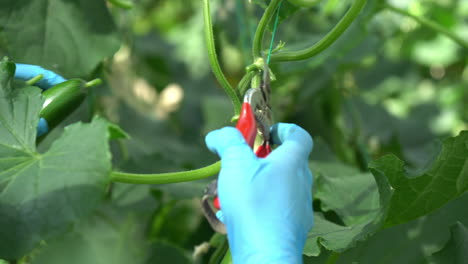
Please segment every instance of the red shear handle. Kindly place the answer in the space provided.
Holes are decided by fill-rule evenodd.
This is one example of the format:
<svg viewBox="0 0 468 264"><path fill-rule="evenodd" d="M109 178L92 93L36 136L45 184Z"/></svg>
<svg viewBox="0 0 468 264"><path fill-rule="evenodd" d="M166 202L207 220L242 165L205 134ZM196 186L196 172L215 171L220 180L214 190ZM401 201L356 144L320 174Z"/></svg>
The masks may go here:
<svg viewBox="0 0 468 264"><path fill-rule="evenodd" d="M262 158L263 158L267 157L270 152L271 154L271 146L269 144L265 144L258 147L256 151L256 156Z"/></svg>
<svg viewBox="0 0 468 264"><path fill-rule="evenodd" d="M213 205L216 209L220 210L221 208L220 202L219 200L219 196L216 196L213 201Z"/></svg>
<svg viewBox="0 0 468 264"><path fill-rule="evenodd" d="M253 147L255 140L257 130L255 117L250 104L248 102L244 102L241 111L238 123L237 123L236 127L242 134L244 138L251 148L252 147Z"/></svg>
<svg viewBox="0 0 468 264"><path fill-rule="evenodd" d="M251 148L253 147L257 133L256 120L250 104L244 101L241 111L238 123L237 123L236 127L242 134L244 138ZM267 157L271 151L271 147L268 143L260 146L259 147L256 152L257 157L263 158ZM215 196L213 203L214 207L219 210L221 206L220 207L219 196Z"/></svg>
<svg viewBox="0 0 468 264"><path fill-rule="evenodd" d="M248 102L244 102L241 111L239 119L236 127L242 134L244 138L250 147L253 147L257 133L256 120L250 104ZM219 197L215 196L213 203L214 207L219 210L220 206Z"/></svg>

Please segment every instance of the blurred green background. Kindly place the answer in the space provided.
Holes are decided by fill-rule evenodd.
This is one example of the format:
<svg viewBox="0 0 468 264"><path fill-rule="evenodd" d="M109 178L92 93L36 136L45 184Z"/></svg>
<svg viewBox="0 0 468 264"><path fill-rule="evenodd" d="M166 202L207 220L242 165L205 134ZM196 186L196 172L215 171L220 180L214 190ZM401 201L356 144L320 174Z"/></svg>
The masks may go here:
<svg viewBox="0 0 468 264"><path fill-rule="evenodd" d="M440 140L468 129L468 51L444 35L409 18L378 7L381 1L369 1L360 16L338 40L322 53L305 61L271 64L276 80L272 84L272 105L275 121L295 123L306 129L314 138L314 149L311 160L344 164L366 172L368 161L388 153L393 153L408 163L408 170L423 168L436 155ZM112 143L114 168L131 172L166 172L198 168L216 161L217 157L206 149L203 137L211 130L231 125L232 105L211 72L203 34L202 1L170 0L135 0L133 9L125 10L108 3L116 34L121 41L118 51L109 59L101 60L96 68L74 74L73 68L57 69L66 77L103 77L105 84L94 89L88 101L63 124L86 120L97 113L120 125L132 139ZM110 187L106 200L93 215L70 228L70 232L46 243L33 256L30 263L206 263L214 249L202 245L214 235L199 209L199 199L205 186L211 179L192 182L151 186L114 183ZM216 45L221 66L232 85L236 85L253 59L250 54L253 34L264 7L264 1L212 0L211 5ZM321 39L336 23L347 9L352 1L322 0L310 9L300 8L285 4L276 38L276 45L281 40L291 50L307 47ZM435 243L432 236L411 240L407 236L422 220L417 220L407 225L385 230L341 257L339 263L351 263L354 259L362 263L374 263L376 257L390 245L408 239L407 246L393 248L384 263L422 263L432 251L422 246L446 241L446 233ZM388 2L411 13L428 19L468 41L468 0L394 0ZM39 147L46 150L53 139L62 132L60 127ZM463 210L459 199L442 210ZM10 54L2 43L7 41L0 32L0 54ZM325 257L307 259L308 263L324 263ZM101 16L90 12L89 17ZM75 56L88 56L82 52ZM265 39L270 40L270 31Z"/></svg>

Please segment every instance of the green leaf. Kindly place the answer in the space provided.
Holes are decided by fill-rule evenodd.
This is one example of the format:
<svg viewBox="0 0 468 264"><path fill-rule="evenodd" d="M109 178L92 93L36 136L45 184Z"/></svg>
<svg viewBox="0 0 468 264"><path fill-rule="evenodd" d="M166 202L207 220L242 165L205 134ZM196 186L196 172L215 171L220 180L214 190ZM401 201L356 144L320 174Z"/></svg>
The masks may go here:
<svg viewBox="0 0 468 264"><path fill-rule="evenodd" d="M324 252L319 255L321 256L307 256L303 255L303 263L306 264L324 264L329 263L331 262L326 262L329 260L330 254L329 252Z"/></svg>
<svg viewBox="0 0 468 264"><path fill-rule="evenodd" d="M16 68L15 64L5 57L0 63L0 83L1 87L4 87L4 89L0 89L0 98L5 98L12 93L12 88L13 76Z"/></svg>
<svg viewBox="0 0 468 264"><path fill-rule="evenodd" d="M134 195L124 198L128 193L120 193L118 198L103 204L93 215L79 221L70 232L48 241L33 254L31 264L74 264L83 263L102 264L113 263L117 264L172 263L189 263L186 251L170 243L161 241L149 242L147 234L148 230L148 222L154 212L155 201L148 195L146 200L150 200L152 204L141 205L141 202L127 204L128 198L133 201ZM149 187L142 185L127 185L133 188L130 192L134 192L137 188L146 193L140 186ZM122 198L127 201L122 205Z"/></svg>
<svg viewBox="0 0 468 264"><path fill-rule="evenodd" d="M151 238L155 240L162 240L176 244L182 245L185 244L190 237L196 230L196 229L204 219L200 209L200 202L198 199L186 200L171 200L165 202L163 207L160 208L155 214L152 220L151 231Z"/></svg>
<svg viewBox="0 0 468 264"><path fill-rule="evenodd" d="M321 213L316 213L314 227L310 232L303 253L308 256L316 256L320 254L320 245L331 251L342 252L356 245L357 241L363 241L382 227L384 220L388 222L392 215L387 216L387 212L395 213L394 201L395 197L401 196L403 186L394 186L394 179L383 176L383 168L390 170L403 171L402 163L399 159L397 164L384 158L371 163L375 181L369 173L363 173L353 168L337 163L313 162L312 166L315 178L314 198L320 200L322 211L334 211L344 223L343 225L329 221ZM427 214L441 206L450 200L459 196L467 187L467 151L468 143L467 139L468 133L464 132L459 136L445 141L443 150L427 174L432 175L439 180L445 180L452 175L460 176L448 181L455 185L455 190L448 189L445 193L454 196L448 200L444 200L445 196L440 197L423 193L422 197L435 207L431 208L426 205L423 209L428 211L419 212L420 215ZM408 202L408 213L417 210ZM435 187L450 188L450 184L443 185L439 182ZM380 170L375 170L375 164L381 164ZM417 180L404 177L408 181ZM405 210L400 207L397 212ZM412 198L408 198L409 201L416 200ZM393 155L388 157L396 159ZM409 186L403 190L408 190Z"/></svg>
<svg viewBox="0 0 468 264"><path fill-rule="evenodd" d="M388 155L374 161L370 164L370 168L376 179L381 181L383 176L388 180L388 184L393 191L392 195L387 219L384 221L387 227L403 223L429 213L439 208L451 200L455 199L468 190L468 131L462 131L458 136L444 140L442 149L437 158L428 169L416 176L410 174L404 167L404 162L392 155ZM381 185L378 187L388 188Z"/></svg>
<svg viewBox="0 0 468 264"><path fill-rule="evenodd" d="M344 226L338 225L325 219L321 213L314 213L314 225L308 235L305 247L304 246L303 254L307 256L318 256L321 252L320 245L325 247L327 249L339 252L342 252L355 245L358 241L366 239L368 235L376 231L379 226L378 221L374 223L371 221L365 223L349 226Z"/></svg>
<svg viewBox="0 0 468 264"><path fill-rule="evenodd" d="M315 178L315 183L314 198L321 200L321 206L324 211L330 211L332 210L338 214L345 225L339 225L328 220L320 213L315 213L314 218L314 226L309 233L303 253L308 256L317 256L321 253L320 245L331 251L342 252L353 246L359 241L364 240L380 228L384 219L390 194L390 190L378 189L378 185L369 173L362 173L351 167L335 162L326 163L324 162L314 162L310 164Z"/></svg>
<svg viewBox="0 0 468 264"><path fill-rule="evenodd" d="M280 23L285 20L289 17L293 15L295 13L300 9L299 7L292 4L287 1L283 1L280 8L281 8L279 14L279 23ZM270 22L270 30L274 30L273 29L274 22L273 24L274 18L273 21Z"/></svg>
<svg viewBox="0 0 468 264"><path fill-rule="evenodd" d="M281 4L281 8L279 14L279 23L280 23L297 12L300 8L300 7L294 4L289 3L289 1L283 1ZM266 9L269 4L272 1L260 0L252 0L252 3L254 3L260 6L261 8ZM275 15L272 20L269 24L269 30L271 31L273 30L273 26L277 11L275 11Z"/></svg>
<svg viewBox="0 0 468 264"><path fill-rule="evenodd" d="M46 153L38 153L35 146L36 132L39 111L43 101L38 88L30 87L14 88L11 81L14 67L10 61L4 60L0 65L0 216L0 258L15 259L22 256L35 247L38 243L64 231L68 226L94 209L103 196L111 166L108 142L109 134L108 122L96 117L91 124L78 123L65 128L63 135L55 141Z"/></svg>
<svg viewBox="0 0 468 264"><path fill-rule="evenodd" d="M114 23L106 7L105 1L85 0L76 1L60 0L6 0L0 2L0 34L5 37L4 46L0 46L18 62L41 65L46 68L56 71L68 77L83 77L91 73L103 59L112 55L118 50L120 43Z"/></svg>
<svg viewBox="0 0 468 264"><path fill-rule="evenodd" d="M113 210L106 210L110 212L100 212L80 222L71 232L52 240L40 249L36 256L33 257L31 264L80 264L84 263L101 264L115 263L116 264L125 264L129 263L140 264L144 264L149 247L142 234L142 227L139 226L140 219L135 215L117 215Z"/></svg>
<svg viewBox="0 0 468 264"><path fill-rule="evenodd" d="M436 252L441 250L450 238L450 232L449 228L456 222L463 223L466 227L468 224L468 210L465 209L468 202L468 193L465 193L462 197L458 198L432 213L407 223L381 230L365 241L360 243L355 247L340 255L339 263L352 263L357 260L361 263L374 263L376 259L381 263L410 264L419 263L429 263L429 257Z"/></svg>
<svg viewBox="0 0 468 264"><path fill-rule="evenodd" d="M184 250L172 244L165 242L159 241L154 243L151 256L146 263L150 264L155 263L171 263L184 264L188 264L192 263Z"/></svg>
<svg viewBox="0 0 468 264"><path fill-rule="evenodd" d="M451 228L451 237L443 249L433 255L433 262L443 264L450 263L457 264L461 264L465 263L468 258L468 229L462 223L458 222L453 226Z"/></svg>
<svg viewBox="0 0 468 264"><path fill-rule="evenodd" d="M108 138L113 139L130 139L130 136L121 128L117 125L109 121L107 121L107 124L109 129L110 137Z"/></svg>
<svg viewBox="0 0 468 264"><path fill-rule="evenodd" d="M314 198L321 200L321 206L324 211L333 211L337 213L346 225L351 225L360 223L369 219L375 218L375 214L380 213L380 204L377 186L372 174L360 172L359 170L340 163L334 162L324 163L326 162L317 163L313 162L311 166L314 170L316 190L314 192Z"/></svg>

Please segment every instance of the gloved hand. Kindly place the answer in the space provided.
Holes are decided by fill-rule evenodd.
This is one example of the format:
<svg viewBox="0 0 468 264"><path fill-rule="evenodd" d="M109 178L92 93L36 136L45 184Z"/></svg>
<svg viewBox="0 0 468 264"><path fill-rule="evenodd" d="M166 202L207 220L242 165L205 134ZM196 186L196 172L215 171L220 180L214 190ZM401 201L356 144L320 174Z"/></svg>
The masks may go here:
<svg viewBox="0 0 468 264"><path fill-rule="evenodd" d="M63 77L53 72L36 65L21 64L17 63L16 65L15 78L26 81L35 77L41 74L45 77L39 81L35 85L37 86L44 90L45 90L62 82L67 81ZM48 132L49 128L46 119L40 118L37 129L37 137L38 137Z"/></svg>
<svg viewBox="0 0 468 264"><path fill-rule="evenodd" d="M298 125L281 123L272 127L272 136L274 143L281 145L265 158L258 158L247 144L239 131L232 127L226 127L209 133L206 138L207 147L221 157L221 169L218 181L218 193L232 255L235 264L292 263L302 263L302 252L308 232L313 224L312 193L312 175L308 166L308 157L312 149L313 141L309 134Z"/></svg>
<svg viewBox="0 0 468 264"><path fill-rule="evenodd" d="M63 82L67 80L63 78L63 77L49 70L47 70L41 67L36 65L22 64L16 63L15 78L26 81L35 77L38 75L42 74L43 78L34 85L37 86L44 90L46 90L51 87Z"/></svg>

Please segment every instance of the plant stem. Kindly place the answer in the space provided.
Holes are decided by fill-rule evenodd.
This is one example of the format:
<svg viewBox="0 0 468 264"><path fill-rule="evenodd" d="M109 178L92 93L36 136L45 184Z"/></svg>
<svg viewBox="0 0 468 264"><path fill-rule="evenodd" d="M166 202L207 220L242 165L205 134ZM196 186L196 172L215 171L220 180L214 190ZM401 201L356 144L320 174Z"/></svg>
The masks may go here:
<svg viewBox="0 0 468 264"><path fill-rule="evenodd" d="M232 257L230 249L228 249L222 261L221 260L221 264L232 264Z"/></svg>
<svg viewBox="0 0 468 264"><path fill-rule="evenodd" d="M26 80L26 84L31 86L43 79L44 75L42 74L40 74L36 76L27 81Z"/></svg>
<svg viewBox="0 0 468 264"><path fill-rule="evenodd" d="M246 67L246 71L248 72L255 71L259 71L263 70L265 62L263 58L264 57L259 57L255 59L254 62Z"/></svg>
<svg viewBox="0 0 468 264"><path fill-rule="evenodd" d="M162 184L182 182L191 181L197 180L209 177L215 175L220 172L221 163L219 160L218 162L202 168L194 170L179 172L164 173L152 174L143 174L129 173L116 171L112 171L110 175L110 180L114 182L119 182L137 184Z"/></svg>
<svg viewBox="0 0 468 264"><path fill-rule="evenodd" d="M398 8L387 3L386 4L385 2L384 7L389 10L404 16L410 17L422 25L432 29L433 30L441 34L442 34L451 39L455 42L462 46L463 48L468 49L468 41L467 41L463 39L459 36L440 25L434 22L429 20L422 17L417 16L408 12L408 11Z"/></svg>
<svg viewBox="0 0 468 264"><path fill-rule="evenodd" d="M219 264L222 260L226 253L229 248L227 238L224 238L223 242L217 247L215 251L211 256L209 260L208 264Z"/></svg>
<svg viewBox="0 0 468 264"><path fill-rule="evenodd" d="M288 61L295 61L307 59L318 54L327 48L338 39L357 17L365 5L368 0L355 0L353 4L342 18L328 34L318 42L312 46L303 50L286 52L281 52L271 55L271 62Z"/></svg>
<svg viewBox="0 0 468 264"><path fill-rule="evenodd" d="M257 58L262 57L261 51L262 51L263 40L265 31L270 21L275 14L275 12L278 6L282 0L272 0L266 9L261 19L260 20L255 33L253 41L253 47L252 51L254 60Z"/></svg>
<svg viewBox="0 0 468 264"><path fill-rule="evenodd" d="M209 0L203 0L204 28L205 35L205 39L207 47L209 59L213 73L218 81L224 89L226 93L230 98L233 104L234 108L234 114L237 115L240 113L241 103L238 96L236 92L227 80L220 67L216 52L213 32L210 11Z"/></svg>
<svg viewBox="0 0 468 264"><path fill-rule="evenodd" d="M340 253L336 252L332 252L328 258L326 262L326 264L335 264L339 258L340 257Z"/></svg>
<svg viewBox="0 0 468 264"><path fill-rule="evenodd" d="M102 84L102 80L98 78L93 80L92 80L86 83L85 86L87 88L89 88L97 85Z"/></svg>
<svg viewBox="0 0 468 264"><path fill-rule="evenodd" d="M254 71L249 71L251 72L247 72L242 78L238 84L237 89L242 96L250 86L251 79L258 73Z"/></svg>

